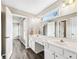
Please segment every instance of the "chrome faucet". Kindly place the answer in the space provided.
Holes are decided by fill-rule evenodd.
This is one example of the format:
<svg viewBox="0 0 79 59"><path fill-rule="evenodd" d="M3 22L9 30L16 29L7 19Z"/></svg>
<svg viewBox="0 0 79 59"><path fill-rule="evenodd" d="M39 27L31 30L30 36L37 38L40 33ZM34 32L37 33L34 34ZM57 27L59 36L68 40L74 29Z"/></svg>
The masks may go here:
<svg viewBox="0 0 79 59"><path fill-rule="evenodd" d="M63 38L62 40L61 38L60 42L64 42Z"/></svg>

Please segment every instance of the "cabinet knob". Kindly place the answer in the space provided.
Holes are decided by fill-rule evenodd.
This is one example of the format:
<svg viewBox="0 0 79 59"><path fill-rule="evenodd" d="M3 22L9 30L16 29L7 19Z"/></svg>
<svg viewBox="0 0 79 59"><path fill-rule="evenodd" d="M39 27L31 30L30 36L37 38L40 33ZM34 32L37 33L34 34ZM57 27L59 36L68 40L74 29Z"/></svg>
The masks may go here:
<svg viewBox="0 0 79 59"><path fill-rule="evenodd" d="M55 56L58 57L58 55Z"/></svg>
<svg viewBox="0 0 79 59"><path fill-rule="evenodd" d="M69 58L72 58L72 56L69 56Z"/></svg>
<svg viewBox="0 0 79 59"><path fill-rule="evenodd" d="M53 56L55 53L52 53Z"/></svg>
<svg viewBox="0 0 79 59"><path fill-rule="evenodd" d="M70 35L75 35L73 33Z"/></svg>

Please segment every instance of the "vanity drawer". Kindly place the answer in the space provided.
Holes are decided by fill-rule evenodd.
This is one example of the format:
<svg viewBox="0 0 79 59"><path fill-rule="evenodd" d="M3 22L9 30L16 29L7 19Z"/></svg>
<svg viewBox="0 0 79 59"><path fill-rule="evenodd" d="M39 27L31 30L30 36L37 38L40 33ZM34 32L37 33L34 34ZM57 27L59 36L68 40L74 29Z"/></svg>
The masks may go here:
<svg viewBox="0 0 79 59"><path fill-rule="evenodd" d="M68 58L66 59L77 59L77 57L76 53L71 52L66 50L64 50L64 56Z"/></svg>
<svg viewBox="0 0 79 59"><path fill-rule="evenodd" d="M49 45L49 50L53 51L62 55L63 55L63 49L53 45Z"/></svg>

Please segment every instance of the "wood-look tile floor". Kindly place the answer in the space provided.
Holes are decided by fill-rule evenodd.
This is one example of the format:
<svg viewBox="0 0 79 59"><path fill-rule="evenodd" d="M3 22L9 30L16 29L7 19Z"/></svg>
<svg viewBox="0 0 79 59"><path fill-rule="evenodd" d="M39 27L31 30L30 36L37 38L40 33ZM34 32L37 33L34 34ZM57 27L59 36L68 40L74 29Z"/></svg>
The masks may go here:
<svg viewBox="0 0 79 59"><path fill-rule="evenodd" d="M38 53L40 54L36 54L31 50L33 49L27 48L29 49L25 49L25 47L18 39L14 39L13 42L13 52L10 58L11 59L44 59L44 52Z"/></svg>

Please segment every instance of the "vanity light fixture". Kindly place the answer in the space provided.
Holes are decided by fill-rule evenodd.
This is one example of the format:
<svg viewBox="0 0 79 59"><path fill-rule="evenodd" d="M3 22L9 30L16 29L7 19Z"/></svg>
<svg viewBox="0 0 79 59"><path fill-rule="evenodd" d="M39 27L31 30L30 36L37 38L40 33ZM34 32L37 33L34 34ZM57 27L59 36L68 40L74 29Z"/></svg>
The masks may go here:
<svg viewBox="0 0 79 59"><path fill-rule="evenodd" d="M62 8L63 6L63 8L67 5L63 3Z"/></svg>
<svg viewBox="0 0 79 59"><path fill-rule="evenodd" d="M69 4L71 4L76 0L69 0Z"/></svg>
<svg viewBox="0 0 79 59"><path fill-rule="evenodd" d="M67 6L68 5L72 4L76 1L74 0L63 0L63 7Z"/></svg>

